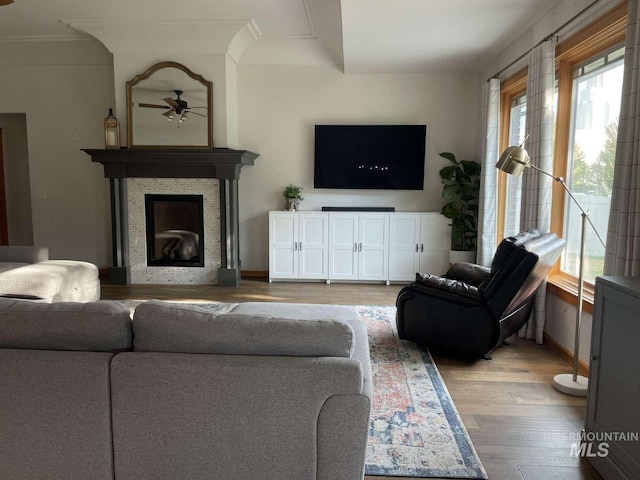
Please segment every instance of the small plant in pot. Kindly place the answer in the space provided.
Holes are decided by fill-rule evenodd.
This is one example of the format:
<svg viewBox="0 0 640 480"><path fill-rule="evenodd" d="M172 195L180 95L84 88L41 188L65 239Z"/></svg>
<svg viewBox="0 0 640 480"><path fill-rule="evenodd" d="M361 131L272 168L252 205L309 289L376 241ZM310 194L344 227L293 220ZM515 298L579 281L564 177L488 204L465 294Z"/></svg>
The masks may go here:
<svg viewBox="0 0 640 480"><path fill-rule="evenodd" d="M480 189L480 178L481 166L478 162L465 160L457 160L454 154L449 152L444 152L439 155L453 164L440 170L441 183L443 184L442 197L447 201L441 210L441 214L450 219L452 228L451 251L475 252L477 241L478 208Z"/></svg>
<svg viewBox="0 0 640 480"><path fill-rule="evenodd" d="M286 200L286 205L285 210L292 211L298 210L300 202L304 199L301 194L303 187L290 184L284 188L283 193L282 193Z"/></svg>

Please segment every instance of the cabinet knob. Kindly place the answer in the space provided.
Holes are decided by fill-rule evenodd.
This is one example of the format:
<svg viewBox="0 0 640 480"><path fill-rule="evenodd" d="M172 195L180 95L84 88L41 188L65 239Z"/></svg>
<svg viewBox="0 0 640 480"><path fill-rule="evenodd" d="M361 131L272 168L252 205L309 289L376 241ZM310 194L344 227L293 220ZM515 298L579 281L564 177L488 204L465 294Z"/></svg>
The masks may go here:
<svg viewBox="0 0 640 480"><path fill-rule="evenodd" d="M591 358L591 360L598 360L598 356L596 355L592 355Z"/></svg>
<svg viewBox="0 0 640 480"><path fill-rule="evenodd" d="M357 243L354 243L354 250L352 251L356 252L358 251L358 247Z"/></svg>
<svg viewBox="0 0 640 480"><path fill-rule="evenodd" d="M297 251L298 250L297 245L298 245L297 242L294 242L294 251Z"/></svg>
<svg viewBox="0 0 640 480"><path fill-rule="evenodd" d="M420 245L420 252L424 252L424 245L422 242Z"/></svg>
<svg viewBox="0 0 640 480"><path fill-rule="evenodd" d="M418 251L419 253L419 244L416 244L415 249L416 254Z"/></svg>
<svg viewBox="0 0 640 480"><path fill-rule="evenodd" d="M302 248L302 242L298 242L298 248L301 252Z"/></svg>
<svg viewBox="0 0 640 480"><path fill-rule="evenodd" d="M358 251L361 252L362 250L362 243L359 243L358 247Z"/></svg>

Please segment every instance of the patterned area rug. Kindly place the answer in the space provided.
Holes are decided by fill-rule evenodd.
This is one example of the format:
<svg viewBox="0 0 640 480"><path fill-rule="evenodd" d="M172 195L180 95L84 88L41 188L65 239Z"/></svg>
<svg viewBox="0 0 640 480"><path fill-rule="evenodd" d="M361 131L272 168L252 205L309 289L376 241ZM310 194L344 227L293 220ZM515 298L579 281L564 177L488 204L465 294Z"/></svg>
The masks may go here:
<svg viewBox="0 0 640 480"><path fill-rule="evenodd" d="M374 476L389 476L426 478L486 479L487 475L475 451L443 381L428 351L417 344L399 339L395 325L395 307L355 306L367 325L373 374L373 399L366 460L366 474ZM228 313L236 304L202 302L196 304L217 313ZM125 302L132 311L141 301L130 300ZM183 303L197 303L192 300Z"/></svg>
<svg viewBox="0 0 640 480"><path fill-rule="evenodd" d="M486 479L487 475L475 451L443 381L428 351L414 343L399 339L395 326L395 307L356 306L367 325L372 363L374 392L366 460L366 475L376 475L426 478L449 478Z"/></svg>

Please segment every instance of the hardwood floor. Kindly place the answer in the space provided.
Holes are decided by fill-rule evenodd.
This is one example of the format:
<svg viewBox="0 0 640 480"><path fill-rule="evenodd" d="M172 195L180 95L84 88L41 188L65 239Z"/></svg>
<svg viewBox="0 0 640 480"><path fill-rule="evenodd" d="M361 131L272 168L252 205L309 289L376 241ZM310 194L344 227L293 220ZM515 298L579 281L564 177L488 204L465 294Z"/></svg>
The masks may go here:
<svg viewBox="0 0 640 480"><path fill-rule="evenodd" d="M491 361L480 360L473 362L445 358L434 355L435 361L482 462L491 480L595 480L601 478L587 461L571 455L571 445L583 426L587 400L565 395L555 390L552 385L552 377L558 373L571 373L571 367L546 346L520 339L512 339L510 345L503 345L495 351ZM102 299L156 299L206 300L237 303L251 301L342 304L351 305L393 305L401 286L369 284L269 283L265 281L243 280L239 288L224 288L212 286L102 286ZM366 477L370 480L385 480L393 477Z"/></svg>

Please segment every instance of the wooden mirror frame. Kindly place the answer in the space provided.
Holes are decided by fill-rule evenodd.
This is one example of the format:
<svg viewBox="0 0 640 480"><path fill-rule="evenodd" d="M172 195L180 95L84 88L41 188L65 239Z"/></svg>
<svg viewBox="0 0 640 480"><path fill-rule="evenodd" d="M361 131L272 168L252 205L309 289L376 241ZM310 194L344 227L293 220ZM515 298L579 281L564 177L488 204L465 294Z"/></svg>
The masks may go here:
<svg viewBox="0 0 640 480"><path fill-rule="evenodd" d="M126 82L127 112L127 138L129 148L207 148L214 149L213 136L213 111L212 107L213 91L213 83L207 80L201 75L195 73L185 66L179 63L171 61L164 61L151 66L144 72L135 76L134 78ZM206 88L207 94L207 146L205 147L199 145L195 146L147 145L133 145L133 108L132 88L144 80L149 78L158 71L166 68L175 68L183 72L193 79L199 82Z"/></svg>

